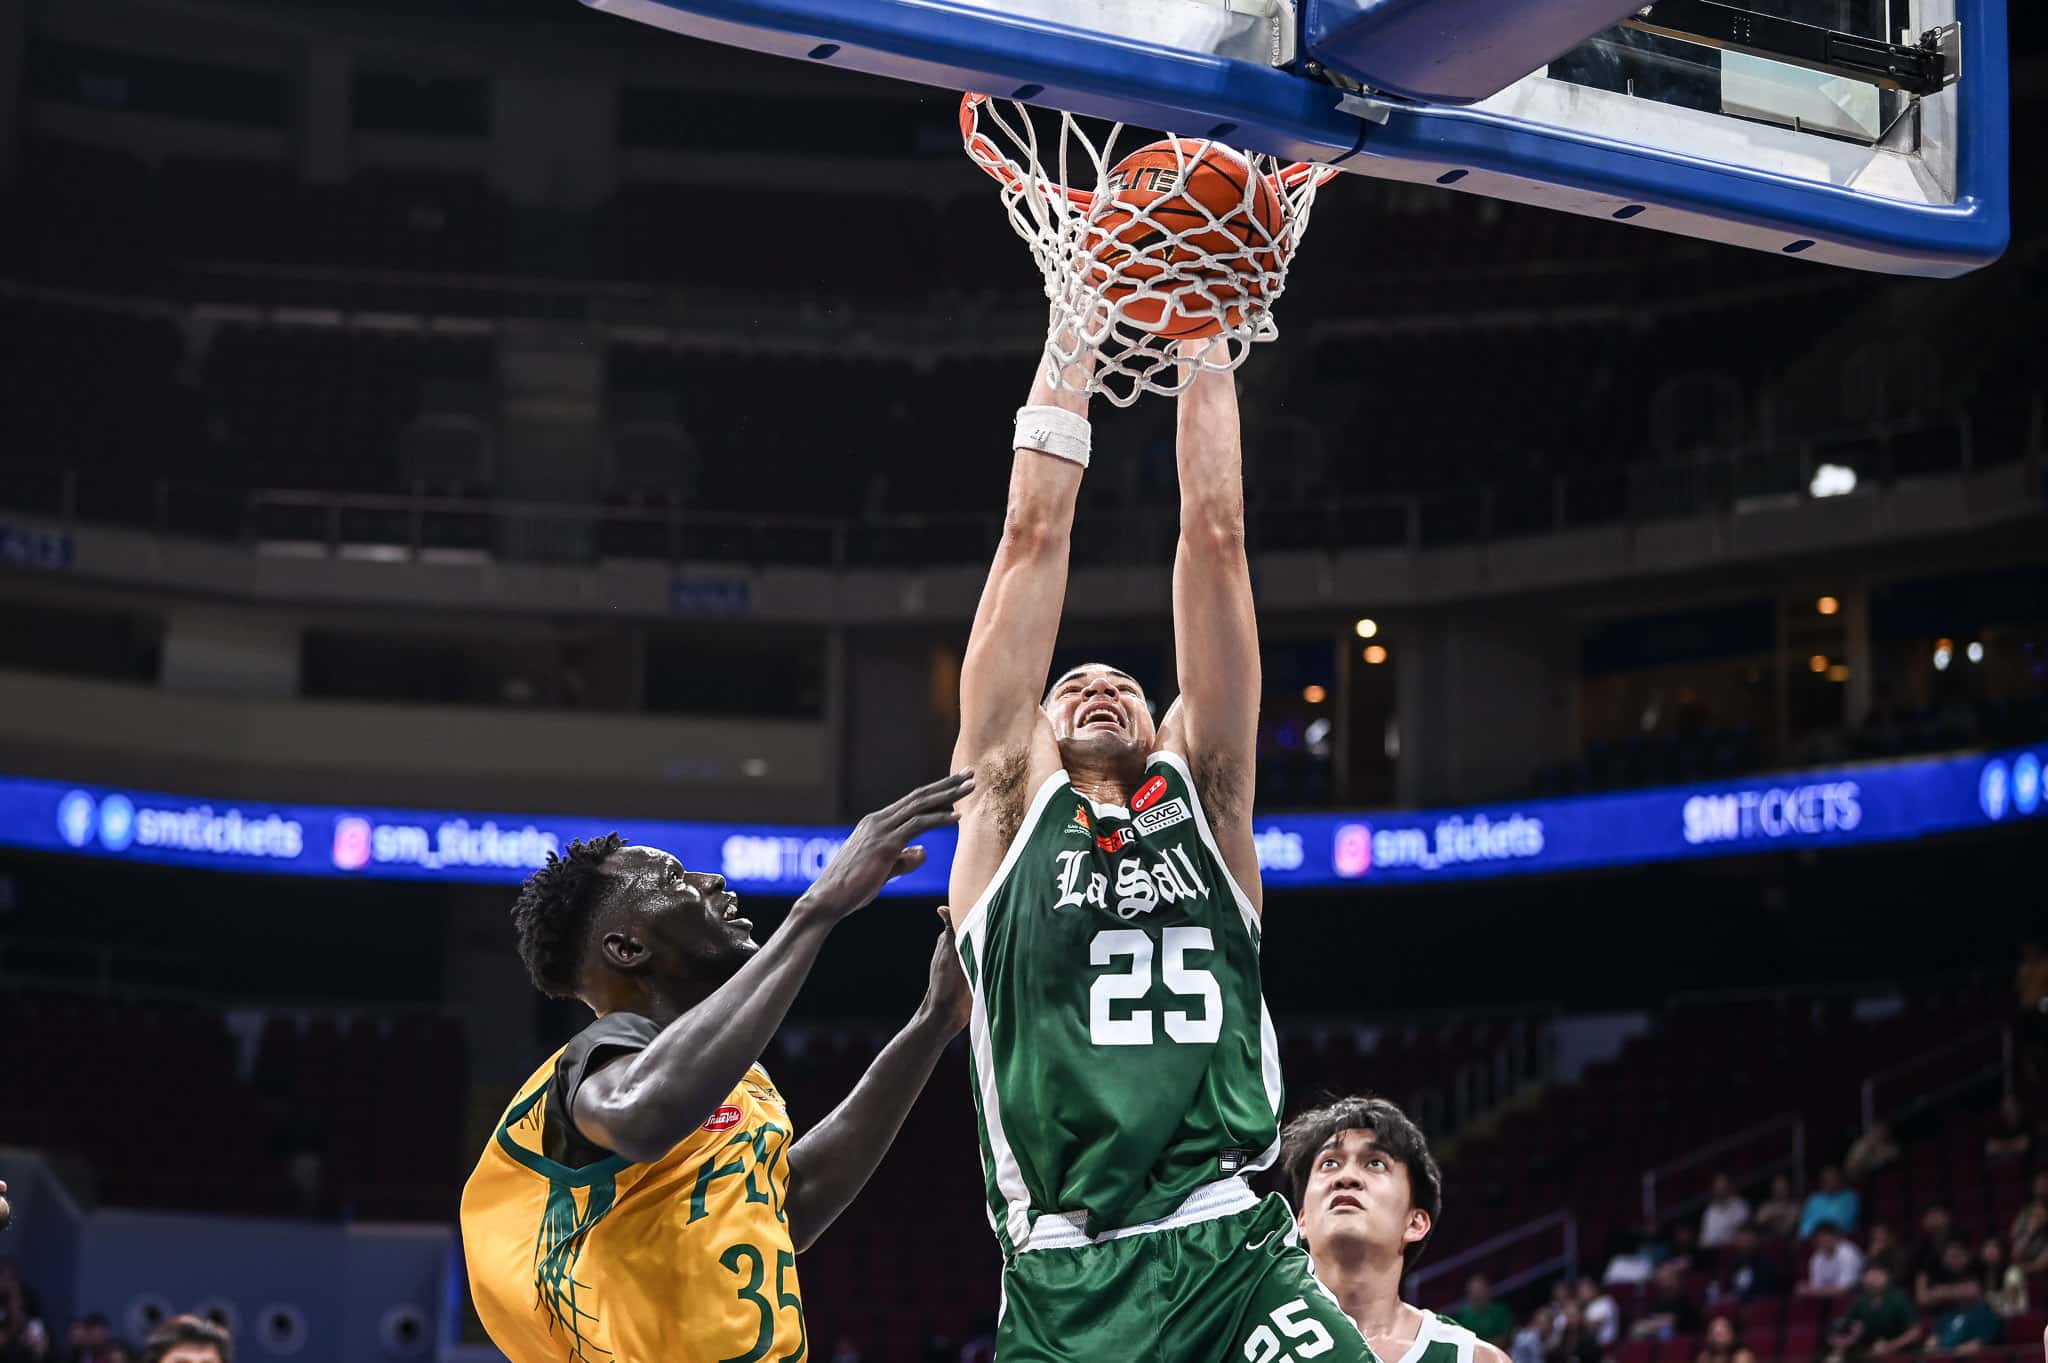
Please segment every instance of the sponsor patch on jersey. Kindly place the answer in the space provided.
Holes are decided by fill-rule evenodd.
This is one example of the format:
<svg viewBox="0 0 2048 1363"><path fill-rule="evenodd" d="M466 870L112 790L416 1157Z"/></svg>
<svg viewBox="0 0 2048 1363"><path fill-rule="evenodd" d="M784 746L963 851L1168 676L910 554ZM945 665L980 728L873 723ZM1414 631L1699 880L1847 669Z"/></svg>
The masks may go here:
<svg viewBox="0 0 2048 1363"><path fill-rule="evenodd" d="M742 1108L732 1105L723 1105L703 1123L703 1130L709 1132L723 1132L739 1125L743 1118Z"/></svg>
<svg viewBox="0 0 2048 1363"><path fill-rule="evenodd" d="M1154 834L1191 819L1192 813L1185 800L1177 797L1163 804L1138 812L1134 818L1133 823L1138 833L1147 835Z"/></svg>
<svg viewBox="0 0 2048 1363"><path fill-rule="evenodd" d="M1073 815L1065 832L1092 836L1092 822L1086 804L1077 804Z"/></svg>
<svg viewBox="0 0 2048 1363"><path fill-rule="evenodd" d="M1156 803L1167 792L1168 784L1164 776L1155 774L1138 788L1131 799L1129 808L1135 813L1142 812Z"/></svg>
<svg viewBox="0 0 2048 1363"><path fill-rule="evenodd" d="M1135 836L1131 828L1116 828L1108 833L1096 837L1096 846L1106 853L1115 854L1133 842Z"/></svg>

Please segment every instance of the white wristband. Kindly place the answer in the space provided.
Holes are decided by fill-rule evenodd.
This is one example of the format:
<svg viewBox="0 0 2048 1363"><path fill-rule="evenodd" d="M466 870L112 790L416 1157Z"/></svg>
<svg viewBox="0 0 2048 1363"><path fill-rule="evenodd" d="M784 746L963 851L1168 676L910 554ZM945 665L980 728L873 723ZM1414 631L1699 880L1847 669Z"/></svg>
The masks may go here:
<svg viewBox="0 0 2048 1363"><path fill-rule="evenodd" d="M1090 464L1091 426L1086 418L1057 406L1025 406L1018 410L1013 447L1036 450L1077 464L1085 469Z"/></svg>

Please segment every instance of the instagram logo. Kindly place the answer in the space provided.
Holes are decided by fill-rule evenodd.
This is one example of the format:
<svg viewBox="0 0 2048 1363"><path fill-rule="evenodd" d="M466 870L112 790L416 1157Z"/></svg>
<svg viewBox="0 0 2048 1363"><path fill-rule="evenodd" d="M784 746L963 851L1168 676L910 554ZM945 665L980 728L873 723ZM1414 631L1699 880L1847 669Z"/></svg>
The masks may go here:
<svg viewBox="0 0 2048 1363"><path fill-rule="evenodd" d="M343 817L336 822L332 856L333 863L338 869L349 870L360 869L369 863L371 855L371 827L368 821L357 817Z"/></svg>
<svg viewBox="0 0 2048 1363"><path fill-rule="evenodd" d="M1358 878L1368 874L1372 864L1372 830L1367 824L1345 824L1336 830L1333 860L1336 873L1344 878Z"/></svg>

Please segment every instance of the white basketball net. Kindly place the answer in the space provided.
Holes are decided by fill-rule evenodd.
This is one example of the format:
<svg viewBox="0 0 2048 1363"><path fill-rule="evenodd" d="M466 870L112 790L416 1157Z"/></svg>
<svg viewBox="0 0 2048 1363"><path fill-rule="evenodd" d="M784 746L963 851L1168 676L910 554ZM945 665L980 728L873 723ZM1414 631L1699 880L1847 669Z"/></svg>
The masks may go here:
<svg viewBox="0 0 2048 1363"><path fill-rule="evenodd" d="M1092 353L1096 362L1085 386L1122 408L1148 392L1174 395L1187 387L1201 369L1233 371L1248 357L1251 344L1277 336L1273 313L1320 184L1336 173L1333 168L1241 152L1207 141L1172 142L1178 182L1215 147L1248 168L1241 200L1220 214L1188 197L1163 193L1148 207L1118 201L1108 183L1111 170L1136 146L1117 147L1123 124L1114 125L1099 145L1069 114L1060 113L1057 147L1042 149L1036 124L1024 105L969 93L960 106L963 140L969 157L998 182L1007 216L1040 267L1051 311L1045 370L1053 383L1072 387L1067 370ZM1180 335L1214 324L1213 335L1179 340ZM1172 203L1173 218L1154 217L1149 210Z"/></svg>

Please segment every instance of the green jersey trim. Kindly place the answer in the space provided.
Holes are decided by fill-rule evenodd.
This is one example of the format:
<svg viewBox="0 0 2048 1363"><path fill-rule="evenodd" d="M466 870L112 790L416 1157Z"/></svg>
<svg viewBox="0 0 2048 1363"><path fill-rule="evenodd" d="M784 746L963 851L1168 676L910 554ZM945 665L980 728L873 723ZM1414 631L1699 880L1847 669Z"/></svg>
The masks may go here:
<svg viewBox="0 0 2048 1363"><path fill-rule="evenodd" d="M963 943L980 926L992 901L1002 890L1050 801L1059 790L1071 782L1063 768L1048 775L1034 793L1025 815L1010 843L1000 864L986 887L956 929L956 935Z"/></svg>
<svg viewBox="0 0 2048 1363"><path fill-rule="evenodd" d="M1433 1347L1448 1346L1454 1351L1455 1363L1472 1363L1477 1339L1472 1331L1426 1309L1422 1309L1423 1319L1416 1339L1395 1363L1420 1363Z"/></svg>
<svg viewBox="0 0 2048 1363"><path fill-rule="evenodd" d="M982 923L977 920L956 935L964 968L973 971L969 1033L971 1075L980 1096L979 1110L988 1157L989 1220L1007 1254L1031 1232L1030 1194L1004 1128L986 994L977 969L983 950ZM1019 833L1019 846L1026 835Z"/></svg>
<svg viewBox="0 0 2048 1363"><path fill-rule="evenodd" d="M1029 1238L1017 1246L1019 1252L1080 1248L1193 1225L1242 1212L1258 1205L1261 1200L1241 1177L1231 1176L1196 1188L1170 1215L1153 1221L1125 1226L1090 1237L1084 1230L1084 1213L1054 1213L1042 1215L1034 1222Z"/></svg>
<svg viewBox="0 0 2048 1363"><path fill-rule="evenodd" d="M1222 880L1229 890L1255 947L1262 944L1262 927L1260 919L1249 897L1237 883L1216 841L1188 763L1177 753L1164 748L1154 752L1147 764L1148 768L1155 762L1161 762L1171 767L1181 779L1193 807L1195 825L1202 842L1213 858Z"/></svg>

